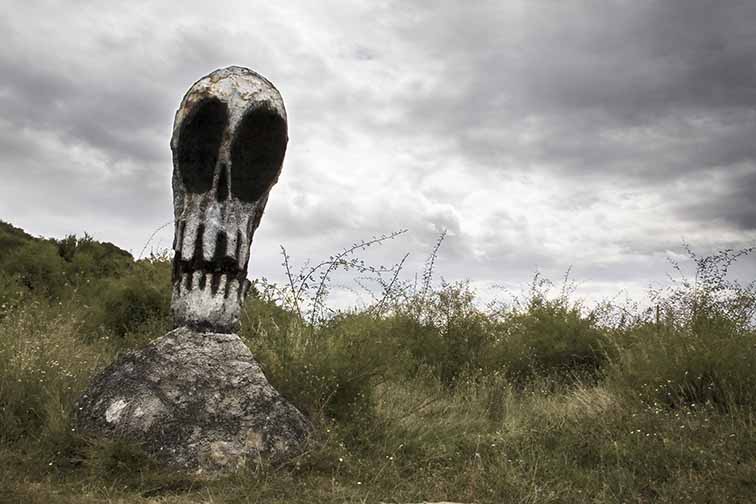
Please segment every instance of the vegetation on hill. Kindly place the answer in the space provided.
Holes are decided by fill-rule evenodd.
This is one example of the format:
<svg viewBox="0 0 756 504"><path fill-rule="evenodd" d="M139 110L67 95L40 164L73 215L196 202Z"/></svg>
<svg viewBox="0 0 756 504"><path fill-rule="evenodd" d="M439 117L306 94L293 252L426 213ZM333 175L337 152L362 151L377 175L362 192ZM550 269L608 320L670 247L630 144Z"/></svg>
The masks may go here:
<svg viewBox="0 0 756 504"><path fill-rule="evenodd" d="M260 361L272 383L314 421L318 432L303 455L281 467L257 460L235 475L213 480L161 470L138 447L122 442L86 438L73 431L69 419L75 401L92 376L120 353L169 331L170 259L166 254L138 260L111 244L97 242L88 236L51 240L38 239L0 221L0 502L164 502L406 502L431 501L551 503L558 502L752 502L756 491L756 330L756 287L728 280L727 270L741 252L726 250L706 258L689 253L697 268L693 278L680 277L669 289L651 292L649 311L605 303L589 308L574 299L568 281L559 290L537 275L522 298L482 308L468 283L432 285L435 248L419 285L401 281L396 269L371 268L356 258L365 241L297 275L291 272L284 252L289 281L285 287L258 281L244 308L242 336ZM371 305L337 313L324 309L330 270L347 267L376 276L382 290Z"/></svg>

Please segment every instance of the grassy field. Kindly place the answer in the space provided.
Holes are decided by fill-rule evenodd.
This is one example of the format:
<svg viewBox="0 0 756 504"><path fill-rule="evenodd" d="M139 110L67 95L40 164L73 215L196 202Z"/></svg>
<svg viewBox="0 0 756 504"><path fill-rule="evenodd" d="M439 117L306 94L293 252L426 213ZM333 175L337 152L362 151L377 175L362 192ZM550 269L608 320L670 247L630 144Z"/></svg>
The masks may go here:
<svg viewBox="0 0 756 504"><path fill-rule="evenodd" d="M537 276L528 292L508 304L481 308L466 283L431 285L432 260L419 286L402 283L388 271L371 270L385 277L383 294L372 306L323 316L327 281L302 289L308 273L291 275L287 287L260 283L244 307L242 336L259 359L272 383L313 420L318 430L304 454L284 465L273 466L263 460L236 474L212 480L160 470L139 447L119 441L86 438L73 431L69 419L74 402L93 375L121 353L168 331L170 261L165 256L136 261L115 247L83 237L57 241L35 239L0 222L0 503L229 503L392 502L449 501L491 503L755 502L756 498L756 342L756 288L727 281L727 269L739 254L728 250L704 259L690 255L697 268L695 276L649 296L650 311L604 304L588 309L572 298L569 288L555 289ZM326 263L325 269L348 266L372 272L352 260L355 250Z"/></svg>

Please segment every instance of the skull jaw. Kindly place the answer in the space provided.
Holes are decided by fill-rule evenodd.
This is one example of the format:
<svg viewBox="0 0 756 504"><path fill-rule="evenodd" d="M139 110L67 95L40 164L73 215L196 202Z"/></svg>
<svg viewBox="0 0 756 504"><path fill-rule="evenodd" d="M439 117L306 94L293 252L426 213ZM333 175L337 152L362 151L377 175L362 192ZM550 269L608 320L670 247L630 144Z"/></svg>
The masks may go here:
<svg viewBox="0 0 756 504"><path fill-rule="evenodd" d="M175 327L187 326L200 332L235 333L239 331L241 307L251 285L246 277L252 238L268 197L266 197L249 206L236 201L217 203L210 194L191 195L184 200L184 208L179 207L179 201L175 201L177 212L172 281L173 287L171 310Z"/></svg>
<svg viewBox="0 0 756 504"><path fill-rule="evenodd" d="M241 307L251 285L246 277L252 238L267 198L261 200L250 206L244 206L235 201L217 205L204 194L191 199L189 204L183 209L177 222L172 275L173 289L171 309L175 327L187 326L200 332L235 333L239 331Z"/></svg>
<svg viewBox="0 0 756 504"><path fill-rule="evenodd" d="M241 301L237 293L231 293L226 297L222 291L213 294L209 287L206 289L192 288L179 293L175 287L171 305L171 310L175 327L185 326L200 332L227 333L237 333L240 328Z"/></svg>

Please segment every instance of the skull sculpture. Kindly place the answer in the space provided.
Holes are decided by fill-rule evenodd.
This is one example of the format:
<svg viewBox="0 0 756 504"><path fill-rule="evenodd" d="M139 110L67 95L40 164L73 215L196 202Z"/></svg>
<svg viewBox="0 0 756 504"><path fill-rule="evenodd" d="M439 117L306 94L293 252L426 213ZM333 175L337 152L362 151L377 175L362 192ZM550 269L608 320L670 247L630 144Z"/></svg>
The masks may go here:
<svg viewBox="0 0 756 504"><path fill-rule="evenodd" d="M251 241L260 222L270 189L278 179L288 139L286 112L280 94L268 80L245 67L230 67L217 70L196 82L185 95L176 114L171 142L173 157L173 182L175 225L173 272L173 290L171 308L176 326L187 326L218 332L235 332L238 328L241 305L250 285L246 277Z"/></svg>

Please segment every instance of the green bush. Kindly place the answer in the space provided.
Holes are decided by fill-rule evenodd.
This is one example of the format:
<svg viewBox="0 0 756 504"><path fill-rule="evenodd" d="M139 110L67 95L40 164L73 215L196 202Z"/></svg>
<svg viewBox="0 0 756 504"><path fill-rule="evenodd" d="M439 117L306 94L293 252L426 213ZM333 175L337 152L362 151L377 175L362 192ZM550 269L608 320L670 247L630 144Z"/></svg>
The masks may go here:
<svg viewBox="0 0 756 504"><path fill-rule="evenodd" d="M651 293L657 308L648 312L648 316L627 328L614 342L619 349L612 368L611 379L619 389L633 391L652 404L676 407L694 405L712 405L723 411L756 405L756 375L752 364L756 361L756 334L753 317L756 312L756 286L752 284L745 286L727 279L727 271L733 260L751 250L736 252L725 250L714 255L701 258L689 250L689 255L696 267L694 280L683 277L667 289Z"/></svg>
<svg viewBox="0 0 756 504"><path fill-rule="evenodd" d="M0 274L8 279L5 283L13 282L32 295L58 301L86 291L89 285L98 280L121 277L133 264L133 259L130 254L109 243L99 243L86 234L81 238L72 235L60 240L46 240L33 238L14 228L9 232L6 226L0 226L0 249L3 253L0 257ZM7 289L0 283L0 288Z"/></svg>
<svg viewBox="0 0 756 504"><path fill-rule="evenodd" d="M412 359L412 366L415 371L425 367L432 369L439 380L447 386L453 386L460 376L472 370L488 369L494 364L492 351L497 343L492 320L474 304L475 295L467 283L462 282L451 284L445 284L438 290L427 292L424 298L415 298L405 306L396 306L395 313L389 320L391 324L390 329L401 346L405 347Z"/></svg>
<svg viewBox="0 0 756 504"><path fill-rule="evenodd" d="M6 274L16 279L19 285L31 293L51 299L59 300L66 290L70 286L69 281L68 269L65 262L58 252L54 244L50 242L41 240L26 243L10 251L2 261L2 268Z"/></svg>
<svg viewBox="0 0 756 504"><path fill-rule="evenodd" d="M600 375L606 360L606 332L599 326L596 312L585 313L580 303L570 301L565 295L554 299L548 299L544 291L535 289L523 307L504 314L499 327L500 335L498 359L500 366L504 368L511 379L518 382L540 376L546 376L560 380L596 380Z"/></svg>
<svg viewBox="0 0 756 504"><path fill-rule="evenodd" d="M21 229L15 227L10 224L0 220L0 257L6 257L10 252L35 239Z"/></svg>
<svg viewBox="0 0 756 504"><path fill-rule="evenodd" d="M374 395L376 384L384 381L389 367L397 367L396 351L383 322L368 314L345 314L317 327L309 326L293 313L285 312L265 301L259 299L248 302L245 312L246 324L242 326L242 335L261 364L271 383L318 425L330 425L333 421L348 429L344 434L353 441L369 438L368 425L375 425L375 408Z"/></svg>
<svg viewBox="0 0 756 504"><path fill-rule="evenodd" d="M70 235L63 239L55 242L59 254L68 264L71 276L82 281L100 278L119 277L131 267L134 261L132 255L110 243L97 242L90 236L85 233L83 237L79 238L74 235Z"/></svg>
<svg viewBox="0 0 756 504"><path fill-rule="evenodd" d="M18 278L0 270L0 319L12 311L23 299L26 291L20 283Z"/></svg>
<svg viewBox="0 0 756 504"><path fill-rule="evenodd" d="M746 331L733 334L680 330L673 328L660 328L650 323L633 329L627 338L633 342L619 352L611 373L611 379L619 388L640 395L648 404L673 407L711 405L725 412L734 407L753 407L756 403L756 376L753 370L753 364L756 360L756 332Z"/></svg>
<svg viewBox="0 0 756 504"><path fill-rule="evenodd" d="M99 290L99 299L93 299L95 317L93 322L108 334L123 338L130 334L150 329L146 332L168 328L170 321L170 264L164 259L140 261L133 265L129 273L120 278L112 278L93 285L93 289L95 296Z"/></svg>

